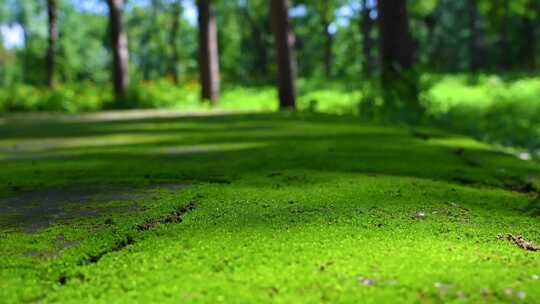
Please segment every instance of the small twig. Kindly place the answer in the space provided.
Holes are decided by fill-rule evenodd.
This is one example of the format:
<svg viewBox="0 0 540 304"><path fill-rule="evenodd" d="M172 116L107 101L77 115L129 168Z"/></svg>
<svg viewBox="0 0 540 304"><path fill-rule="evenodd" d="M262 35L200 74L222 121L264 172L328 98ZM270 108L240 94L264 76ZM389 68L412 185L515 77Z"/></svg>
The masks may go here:
<svg viewBox="0 0 540 304"><path fill-rule="evenodd" d="M506 239L517 245L519 247L526 250L533 251L540 251L540 246L535 245L532 241L528 241L522 236L521 235L515 236L509 233L505 234L498 234L497 237L499 239Z"/></svg>

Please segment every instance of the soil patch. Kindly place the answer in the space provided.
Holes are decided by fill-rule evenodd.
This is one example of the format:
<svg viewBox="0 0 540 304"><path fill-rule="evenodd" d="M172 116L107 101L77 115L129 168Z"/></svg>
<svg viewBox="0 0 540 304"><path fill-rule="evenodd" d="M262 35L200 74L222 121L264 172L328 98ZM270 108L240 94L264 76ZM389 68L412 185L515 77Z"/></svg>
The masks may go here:
<svg viewBox="0 0 540 304"><path fill-rule="evenodd" d="M172 185L168 184L163 187L158 185L135 190L125 186L102 185L70 186L23 192L11 197L0 199L0 229L9 230L17 230L21 229L27 232L35 232L60 222L82 217L94 216L117 212L136 212L142 208L136 202L142 199L153 196L152 190L163 188L174 191L185 187L187 185ZM118 202L117 206L105 203L112 202Z"/></svg>

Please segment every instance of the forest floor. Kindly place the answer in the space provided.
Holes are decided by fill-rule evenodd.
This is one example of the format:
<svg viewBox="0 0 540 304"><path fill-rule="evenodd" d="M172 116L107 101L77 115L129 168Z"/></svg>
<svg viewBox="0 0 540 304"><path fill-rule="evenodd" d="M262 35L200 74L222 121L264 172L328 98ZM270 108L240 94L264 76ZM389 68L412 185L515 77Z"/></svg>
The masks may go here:
<svg viewBox="0 0 540 304"><path fill-rule="evenodd" d="M361 124L355 118L316 114L290 114L198 115L187 117L155 113L120 119L114 115L33 117L26 119L5 117L0 119L0 296L1 302L122 302L285 303L500 302L540 303L540 250L526 240L540 242L540 202L534 202L540 187L540 165L469 138L432 129Z"/></svg>

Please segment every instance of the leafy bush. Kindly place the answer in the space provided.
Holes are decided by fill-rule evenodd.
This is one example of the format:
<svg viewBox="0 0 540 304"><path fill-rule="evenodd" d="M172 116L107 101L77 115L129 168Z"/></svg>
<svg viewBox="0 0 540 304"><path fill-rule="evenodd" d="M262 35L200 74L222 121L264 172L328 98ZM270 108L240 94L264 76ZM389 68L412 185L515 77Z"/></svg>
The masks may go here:
<svg viewBox="0 0 540 304"><path fill-rule="evenodd" d="M479 76L474 83L469 82L471 76L465 75L444 76L428 91L424 93L422 97L428 106L430 121L440 127L454 131L468 134L487 141L499 143L503 145L521 146L533 149L540 147L540 78L523 78L506 81L497 76L483 75Z"/></svg>
<svg viewBox="0 0 540 304"><path fill-rule="evenodd" d="M20 84L13 85L4 90L0 91L0 111L5 112L49 111L56 112L69 112L71 113L89 111L96 111L102 109L106 100L112 99L110 89L87 83L73 84L59 86L52 90L46 88Z"/></svg>
<svg viewBox="0 0 540 304"><path fill-rule="evenodd" d="M421 95L422 102L427 111L426 122L448 130L469 134L481 139L506 145L514 145L536 149L540 146L540 78L528 77L506 79L491 75L481 75L474 77L467 75L433 75L425 74L421 80L423 91ZM10 86L0 91L0 112L43 111L80 112L100 110L113 107L112 90L110 86L88 82L61 85L52 91L47 88L19 84ZM298 82L298 107L300 111L355 115L371 120L382 118L379 109L382 102L379 86L370 82L352 83L315 79L311 80L301 79ZM200 88L198 82L188 82L178 86L167 80L160 80L151 82L142 82L132 86L129 90L124 106L130 108L169 108L183 111L210 110L209 104L200 102L199 95ZM224 85L219 108L234 111L274 111L278 110L277 93L273 85L251 86Z"/></svg>

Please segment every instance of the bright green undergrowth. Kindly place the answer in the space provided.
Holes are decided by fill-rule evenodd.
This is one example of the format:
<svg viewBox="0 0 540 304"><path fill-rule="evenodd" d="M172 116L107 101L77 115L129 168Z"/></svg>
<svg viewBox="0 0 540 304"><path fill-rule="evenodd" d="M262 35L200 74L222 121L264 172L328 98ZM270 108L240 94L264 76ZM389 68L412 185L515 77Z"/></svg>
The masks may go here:
<svg viewBox="0 0 540 304"><path fill-rule="evenodd" d="M506 145L516 145L537 150L540 145L540 79L536 77L525 77L513 79L506 79L491 75L482 75L473 78L469 75L456 75L454 76L435 77L429 81L433 83L431 89L423 94L423 98L428 104L428 111L434 124L447 129L468 134L487 141L497 142Z"/></svg>
<svg viewBox="0 0 540 304"><path fill-rule="evenodd" d="M492 146L464 137L430 129L412 130L406 127L387 127L358 123L356 118L309 114L264 114L181 118L151 118L125 121L63 122L59 119L0 122L0 208L5 207L7 198L25 197L25 193L36 191L55 200L53 189L83 189L97 185L113 190L113 196L99 195L81 204L62 203L70 217L55 219L61 213L44 210L42 216L51 217L51 225L28 232L28 221L20 217L37 207L24 200L0 217L0 249L4 255L0 263L0 297L3 302L143 302L246 303L250 302L307 303L472 302L535 303L540 296L540 256L496 237L500 233L522 234L528 239L540 241L537 207L528 205L533 195L508 190L524 184L539 187L540 166L494 150ZM197 206L182 217L182 222L160 224L142 231L140 225L163 217L192 202ZM427 141L415 135L420 132L429 135Z"/></svg>
<svg viewBox="0 0 540 304"><path fill-rule="evenodd" d="M427 111L425 123L435 125L453 132L459 132L479 139L504 145L525 147L535 151L540 145L540 78L527 76L517 77L490 75L443 75L425 74L421 79L423 91L420 97ZM113 106L110 86L90 83L63 84L53 91L25 85L16 85L0 90L0 112L27 111L60 111L73 112L96 111ZM363 112L365 101L379 95L376 88L365 82L309 80L301 79L298 83L298 107L300 111L367 116ZM136 108L167 108L182 111L210 111L209 105L199 101L199 85L194 82L187 82L180 86L176 86L166 80L138 83L129 90L126 106ZM277 110L277 95L273 86L244 86L232 84L225 84L220 102L220 109L231 111L268 112ZM382 100L376 99L375 104L382 104Z"/></svg>
<svg viewBox="0 0 540 304"><path fill-rule="evenodd" d="M60 85L54 90L27 85L14 85L0 90L0 112L46 111L75 113L79 112L96 111L112 107L113 98L110 86L92 83L75 83L71 84ZM167 80L160 80L149 82L142 82L134 85L129 89L126 106L133 108L164 108L188 111L193 110L210 110L209 104L199 101L200 89L198 84L189 82L180 86L175 85ZM299 80L299 109L338 114L350 114L356 112L356 107L362 96L359 90L351 91L342 84ZM248 86L226 85L220 98L219 108L228 110L258 112L276 111L278 107L277 100L277 93L272 85L260 86Z"/></svg>

